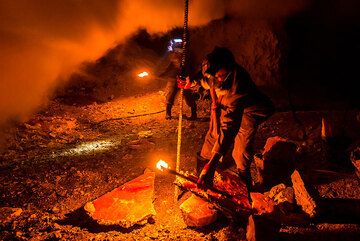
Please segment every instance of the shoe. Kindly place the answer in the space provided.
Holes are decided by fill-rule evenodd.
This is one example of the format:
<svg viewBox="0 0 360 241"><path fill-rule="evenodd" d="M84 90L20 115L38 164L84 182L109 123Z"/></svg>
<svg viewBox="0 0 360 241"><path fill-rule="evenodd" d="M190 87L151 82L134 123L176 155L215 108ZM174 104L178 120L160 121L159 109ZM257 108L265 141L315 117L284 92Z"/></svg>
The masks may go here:
<svg viewBox="0 0 360 241"><path fill-rule="evenodd" d="M190 117L186 117L187 120L194 121L197 119L197 116L195 115L196 116L192 115Z"/></svg>
<svg viewBox="0 0 360 241"><path fill-rule="evenodd" d="M191 116L187 119L190 120L192 121L197 119L197 110L196 106L192 107L191 108Z"/></svg>

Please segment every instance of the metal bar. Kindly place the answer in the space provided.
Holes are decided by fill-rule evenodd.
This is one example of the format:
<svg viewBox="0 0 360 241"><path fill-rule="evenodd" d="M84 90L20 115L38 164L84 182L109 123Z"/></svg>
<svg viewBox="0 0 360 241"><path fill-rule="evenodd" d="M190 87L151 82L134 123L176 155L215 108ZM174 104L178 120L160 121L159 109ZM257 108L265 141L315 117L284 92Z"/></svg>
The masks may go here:
<svg viewBox="0 0 360 241"><path fill-rule="evenodd" d="M183 28L182 45L183 53L182 51L181 70L181 74L183 74L184 73L187 54L188 40L188 6L189 0L184 0L184 23ZM180 92L180 103L179 112L178 133L177 147L176 166L176 171L179 172L180 168L181 143L182 139L182 120L183 98L183 89L181 89ZM179 190L177 186L175 186L174 196L174 200L177 200Z"/></svg>
<svg viewBox="0 0 360 241"><path fill-rule="evenodd" d="M174 170L167 168L162 168L162 170L167 172L171 174L177 176L175 177L180 177L184 179L193 183L197 184L197 180L199 180L195 177L193 178L186 175L175 170ZM207 186L206 185L206 189L208 189L219 194L224 196L228 198L232 198L232 196L231 195L216 188L212 186L211 187ZM203 188L198 188L201 189Z"/></svg>

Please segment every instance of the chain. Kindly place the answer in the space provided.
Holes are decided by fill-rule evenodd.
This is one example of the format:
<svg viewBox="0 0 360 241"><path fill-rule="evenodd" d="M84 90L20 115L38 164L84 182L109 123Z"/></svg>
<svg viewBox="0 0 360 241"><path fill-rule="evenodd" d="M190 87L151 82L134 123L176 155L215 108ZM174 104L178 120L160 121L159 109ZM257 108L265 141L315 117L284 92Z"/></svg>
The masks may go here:
<svg viewBox="0 0 360 241"><path fill-rule="evenodd" d="M184 0L184 21L183 28L182 45L182 49L181 72L182 75L185 71L185 65L187 56L188 44L188 5L189 1L188 0ZM179 172L180 170L180 158L181 154L182 132L182 124L183 96L183 89L181 89L180 92L180 101L179 112L178 133L177 147L176 164L176 171ZM177 200L178 195L179 191L178 187L175 187L175 200Z"/></svg>

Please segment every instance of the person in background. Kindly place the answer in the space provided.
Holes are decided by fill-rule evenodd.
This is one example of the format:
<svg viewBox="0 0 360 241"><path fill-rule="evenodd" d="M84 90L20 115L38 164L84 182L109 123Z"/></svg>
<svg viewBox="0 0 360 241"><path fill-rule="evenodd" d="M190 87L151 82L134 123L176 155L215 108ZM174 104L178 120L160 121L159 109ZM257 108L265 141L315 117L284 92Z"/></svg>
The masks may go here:
<svg viewBox="0 0 360 241"><path fill-rule="evenodd" d="M170 63L164 73L169 77L169 81L167 82L165 95L166 101L166 112L165 119L168 120L172 118L171 114L174 103L176 96L180 89L177 83L177 79L180 71L182 54L182 49L180 44L174 45L168 45L172 47L169 50L169 57ZM188 88L183 90L183 96L187 105L191 108L191 115L186 119L191 120L197 120L197 111L196 96L192 90Z"/></svg>

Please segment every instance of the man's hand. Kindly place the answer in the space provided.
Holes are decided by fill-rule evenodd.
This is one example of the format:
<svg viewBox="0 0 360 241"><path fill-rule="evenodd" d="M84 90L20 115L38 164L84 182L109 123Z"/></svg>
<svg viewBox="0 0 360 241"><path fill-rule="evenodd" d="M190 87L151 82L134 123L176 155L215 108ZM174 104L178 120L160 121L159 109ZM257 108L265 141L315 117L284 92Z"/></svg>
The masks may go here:
<svg viewBox="0 0 360 241"><path fill-rule="evenodd" d="M191 78L187 77L185 79L182 77L178 76L176 77L177 81L178 88L185 89L190 89L191 85L190 79Z"/></svg>
<svg viewBox="0 0 360 241"><path fill-rule="evenodd" d="M204 188L205 189L208 187L212 187L213 185L213 181L216 168L221 156L219 153L215 153L212 157L210 161L206 164L200 174L199 178L197 182L197 186L200 188Z"/></svg>

